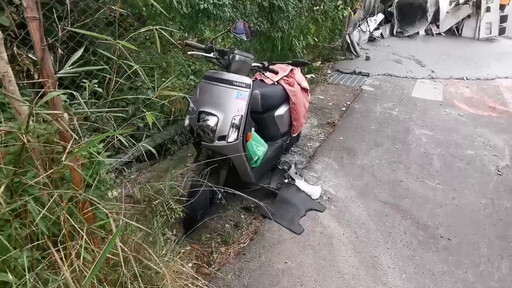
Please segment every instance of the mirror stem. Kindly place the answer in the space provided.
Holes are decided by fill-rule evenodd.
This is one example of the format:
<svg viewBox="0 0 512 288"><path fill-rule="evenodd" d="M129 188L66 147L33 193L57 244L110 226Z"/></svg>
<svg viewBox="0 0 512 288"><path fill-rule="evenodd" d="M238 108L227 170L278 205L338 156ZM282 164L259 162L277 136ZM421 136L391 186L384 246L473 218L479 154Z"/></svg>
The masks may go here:
<svg viewBox="0 0 512 288"><path fill-rule="evenodd" d="M209 44L212 44L214 40L215 40L221 36L231 31L230 30L228 27L228 29L218 34L212 38L209 42Z"/></svg>

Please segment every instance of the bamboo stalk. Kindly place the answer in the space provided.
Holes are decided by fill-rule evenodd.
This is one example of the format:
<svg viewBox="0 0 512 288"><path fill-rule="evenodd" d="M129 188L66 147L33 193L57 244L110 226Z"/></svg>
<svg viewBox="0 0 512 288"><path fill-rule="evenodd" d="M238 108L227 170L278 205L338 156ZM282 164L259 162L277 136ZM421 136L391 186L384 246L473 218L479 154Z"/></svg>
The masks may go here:
<svg viewBox="0 0 512 288"><path fill-rule="evenodd" d="M17 119L23 122L28 118L29 109L24 103L19 91L15 78L9 63L4 43L4 38L2 33L0 30L0 76L3 87L3 93L9 101L13 108L14 114Z"/></svg>
<svg viewBox="0 0 512 288"><path fill-rule="evenodd" d="M31 113L32 112L24 102L22 98L15 78L9 63L4 43L4 38L2 33L0 30L0 76L3 87L3 91L10 103L14 112L15 117L22 122L25 127L29 124ZM24 143L29 150L39 171L40 175L45 175L46 171L42 165L40 153L37 148L29 147L28 143ZM0 151L0 165L3 165L7 158L7 153L4 151ZM47 196L45 192L43 192L43 199L48 200Z"/></svg>
<svg viewBox="0 0 512 288"><path fill-rule="evenodd" d="M57 90L58 82L54 71L52 58L45 41L44 35L42 11L40 4L40 0L23 0L24 13L28 26L36 56L40 63L39 79L43 81L44 85L43 95ZM53 119L59 127L59 139L66 147L69 146L72 140L72 135L68 126L68 116L63 107L61 97L53 97L49 102L49 106L53 113L51 113ZM83 192L84 186L84 180L81 171L81 159L77 157L70 160L68 167L72 180L72 184L76 192ZM91 201L84 200L79 205L79 210L85 222L89 225L95 224L96 220ZM92 240L95 247L99 248L99 238L93 235Z"/></svg>

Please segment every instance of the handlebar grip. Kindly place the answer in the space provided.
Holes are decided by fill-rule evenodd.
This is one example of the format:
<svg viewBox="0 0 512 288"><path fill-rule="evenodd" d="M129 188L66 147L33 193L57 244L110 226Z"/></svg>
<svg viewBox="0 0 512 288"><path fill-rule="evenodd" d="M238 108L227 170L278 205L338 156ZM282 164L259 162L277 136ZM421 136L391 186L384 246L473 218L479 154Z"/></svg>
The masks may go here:
<svg viewBox="0 0 512 288"><path fill-rule="evenodd" d="M279 73L279 71L271 67L267 67L266 69L267 71L276 75L280 74Z"/></svg>
<svg viewBox="0 0 512 288"><path fill-rule="evenodd" d="M185 46L186 46L190 47L194 49L204 51L206 50L206 46L192 41L187 40L184 42Z"/></svg>
<svg viewBox="0 0 512 288"><path fill-rule="evenodd" d="M311 65L311 63L307 61L298 59L293 59L295 60L290 61L290 65L296 67L301 68L306 67Z"/></svg>

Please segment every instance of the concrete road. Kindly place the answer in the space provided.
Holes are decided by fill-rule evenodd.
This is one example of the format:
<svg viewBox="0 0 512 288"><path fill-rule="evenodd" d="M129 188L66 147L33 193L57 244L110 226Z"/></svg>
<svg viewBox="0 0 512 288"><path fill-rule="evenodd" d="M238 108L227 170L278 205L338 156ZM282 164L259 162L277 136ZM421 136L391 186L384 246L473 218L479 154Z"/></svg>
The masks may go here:
<svg viewBox="0 0 512 288"><path fill-rule="evenodd" d="M217 287L512 287L512 171L510 167L512 148L512 109L496 115L477 115L468 110L493 103L507 103L501 90L512 89L512 81L439 81L444 89L442 101L411 97L417 80L382 77L376 77L368 84L366 93L358 98L343 117L341 123L318 152L306 173L313 182L318 181L328 191L327 210L323 215L312 212L301 221L306 230L302 236L296 236L272 222L267 222L264 230L248 248L238 264L227 267L222 272L226 278L215 283ZM486 91L493 95L480 101L478 91ZM481 114L492 113L495 108L483 109ZM462 86L465 94L458 93Z"/></svg>
<svg viewBox="0 0 512 288"><path fill-rule="evenodd" d="M222 276L211 283L216 287L512 287L512 131L512 79L469 81L446 79L422 80L377 76L368 80L362 93L344 115L333 133L319 150L304 173L310 182L322 184L327 211L322 214L311 212L300 222L307 229L300 237L267 220L263 230L236 261L222 270ZM495 67L483 66L480 71L468 70L468 74L481 78ZM436 75L444 74L452 66L437 69ZM503 71L494 76L507 77ZM424 58L425 63L435 60Z"/></svg>

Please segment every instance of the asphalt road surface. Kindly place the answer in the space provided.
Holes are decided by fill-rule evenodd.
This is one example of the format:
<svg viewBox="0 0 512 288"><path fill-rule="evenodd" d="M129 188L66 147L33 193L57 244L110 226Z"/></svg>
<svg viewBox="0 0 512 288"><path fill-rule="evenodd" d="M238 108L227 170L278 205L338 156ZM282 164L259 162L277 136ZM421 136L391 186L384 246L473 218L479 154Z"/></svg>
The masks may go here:
<svg viewBox="0 0 512 288"><path fill-rule="evenodd" d="M502 79L470 81L447 79L407 79L398 77L376 76L369 79L363 87L364 91L349 108L332 134L321 147L304 173L309 182L321 184L325 192L322 201L328 208L323 214L311 212L300 222L307 229L300 237L269 221L236 262L221 270L222 276L212 282L215 287L512 287L512 170L511 166L512 144L512 79ZM476 78L487 78L489 67L480 67L483 72L467 71ZM458 69L471 69L468 63ZM507 60L512 63L512 54Z"/></svg>

